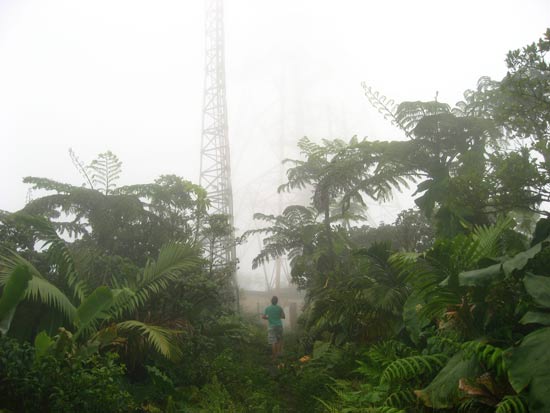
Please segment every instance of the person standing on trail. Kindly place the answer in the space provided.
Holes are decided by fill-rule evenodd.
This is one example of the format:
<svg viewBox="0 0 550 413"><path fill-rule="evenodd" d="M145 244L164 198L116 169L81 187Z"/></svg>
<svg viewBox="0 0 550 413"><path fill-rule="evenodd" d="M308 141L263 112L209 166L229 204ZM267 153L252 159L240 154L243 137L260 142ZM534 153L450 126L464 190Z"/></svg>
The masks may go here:
<svg viewBox="0 0 550 413"><path fill-rule="evenodd" d="M278 296L273 296L271 300L271 305L265 308L262 318L268 321L268 343L272 345L272 357L274 361L282 351L283 328L282 319L285 319L285 315L282 307L278 305Z"/></svg>

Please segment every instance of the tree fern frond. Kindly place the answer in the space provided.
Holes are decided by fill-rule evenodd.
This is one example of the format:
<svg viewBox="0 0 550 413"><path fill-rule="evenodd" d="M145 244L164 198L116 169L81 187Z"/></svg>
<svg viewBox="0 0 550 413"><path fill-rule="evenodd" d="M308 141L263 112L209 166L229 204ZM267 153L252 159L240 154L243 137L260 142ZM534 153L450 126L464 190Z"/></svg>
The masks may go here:
<svg viewBox="0 0 550 413"><path fill-rule="evenodd" d="M403 102L399 104L395 112L395 118L398 125L406 132L409 137L411 137L413 131L420 120L426 117L446 113L450 113L450 105L435 101L427 102L415 101L413 102Z"/></svg>
<svg viewBox="0 0 550 413"><path fill-rule="evenodd" d="M179 360L181 357L181 352L176 343L176 337L177 331L168 329L153 325L146 324L140 321L134 320L128 320L117 324L118 331L137 332L145 338L146 342L160 354L170 360L175 361Z"/></svg>
<svg viewBox="0 0 550 413"><path fill-rule="evenodd" d="M373 107L388 120L393 124L399 127L401 127L400 123L396 117L396 112L398 106L393 99L390 99L385 96L374 90L364 82L362 82L362 86L365 92L365 95Z"/></svg>

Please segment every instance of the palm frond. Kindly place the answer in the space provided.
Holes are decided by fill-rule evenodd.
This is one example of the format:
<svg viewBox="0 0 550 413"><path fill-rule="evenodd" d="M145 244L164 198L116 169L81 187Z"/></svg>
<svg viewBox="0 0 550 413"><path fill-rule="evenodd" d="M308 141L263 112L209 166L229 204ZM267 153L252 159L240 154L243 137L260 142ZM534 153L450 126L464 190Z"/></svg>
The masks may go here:
<svg viewBox="0 0 550 413"><path fill-rule="evenodd" d="M19 264L13 270L9 276L0 297L0 333L4 334L9 330L17 304L23 297L28 286L28 282L33 278L29 270L26 266Z"/></svg>
<svg viewBox="0 0 550 413"><path fill-rule="evenodd" d="M201 262L197 249L193 246L189 244L178 242L173 242L165 245L160 249L158 257L156 261L152 260L148 261L142 273L138 274L134 290L135 294L127 300L117 310L117 314L127 311L133 311L142 306L153 296L168 288L170 282L177 280L184 272L198 268Z"/></svg>
<svg viewBox="0 0 550 413"><path fill-rule="evenodd" d="M479 226L474 229L472 236L472 238L478 242L478 249L477 253L478 259L485 257L495 258L501 255L501 246L499 243L503 234L503 232L511 227L513 223L513 219L509 216L504 218L499 218L495 224L491 226Z"/></svg>
<svg viewBox="0 0 550 413"><path fill-rule="evenodd" d="M67 245L65 241L59 237L53 225L46 219L42 217L29 215L24 213L16 213L16 220L29 226L32 230L35 237L44 242L44 248L47 248L50 263L55 266L58 271L63 277L71 291L78 300L82 301L87 294L87 286L84 281L80 279L75 267L75 263Z"/></svg>
<svg viewBox="0 0 550 413"><path fill-rule="evenodd" d="M0 260L2 264L0 267L0 286L5 284L7 280L7 275L18 265L23 265L27 267L32 277L28 284L25 294L25 299L41 303L51 307L59 311L72 323L76 318L76 308L67 296L57 287L44 278L40 272L28 261L12 251L11 255L5 256L0 256Z"/></svg>
<svg viewBox="0 0 550 413"><path fill-rule="evenodd" d="M29 283L25 298L45 304L58 310L71 322L75 321L76 315L76 308L62 291L45 279L43 278L34 277Z"/></svg>
<svg viewBox="0 0 550 413"><path fill-rule="evenodd" d="M140 334L152 348L163 356L170 360L176 361L181 358L181 352L176 343L176 337L177 331L164 328L159 326L151 325L135 320L128 320L117 324L119 331L136 332Z"/></svg>

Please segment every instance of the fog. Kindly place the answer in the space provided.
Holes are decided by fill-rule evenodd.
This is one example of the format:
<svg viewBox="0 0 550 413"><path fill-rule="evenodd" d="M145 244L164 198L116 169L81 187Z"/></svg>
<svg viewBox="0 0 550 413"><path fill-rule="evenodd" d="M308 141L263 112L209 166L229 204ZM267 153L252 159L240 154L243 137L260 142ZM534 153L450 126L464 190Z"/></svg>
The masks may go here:
<svg viewBox="0 0 550 413"><path fill-rule="evenodd" d="M280 1L226 0L225 4L226 72L236 234L254 227L253 212L277 213L281 158L297 157L296 142L300 137L349 139L354 135L384 140L399 139L403 136L369 105L361 87L362 80L395 100L432 100L437 92L439 100L453 105L484 75L498 79L505 75L505 52L537 40L548 25L550 4L547 0L501 1L420 1L284 0ZM199 174L204 48L204 1L125 1L0 0L0 210L16 211L24 206L28 188L21 182L24 176L41 176L78 185L83 181L67 155L71 147L86 164L101 152L112 150L124 164L120 185L151 182L161 174L175 174L198 183ZM257 239L239 248L241 286L263 288L263 273L251 271L251 260L257 250ZM413 204L411 198L400 196L390 205L369 204L369 223L391 222L399 210Z"/></svg>

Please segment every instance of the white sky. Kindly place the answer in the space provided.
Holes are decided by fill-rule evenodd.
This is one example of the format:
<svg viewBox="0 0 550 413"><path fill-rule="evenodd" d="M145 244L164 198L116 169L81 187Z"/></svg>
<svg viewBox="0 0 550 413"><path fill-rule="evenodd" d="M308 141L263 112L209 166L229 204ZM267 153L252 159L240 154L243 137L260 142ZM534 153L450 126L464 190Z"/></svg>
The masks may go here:
<svg viewBox="0 0 550 413"><path fill-rule="evenodd" d="M225 0L225 11L228 102L236 226L239 232L253 227L252 212L276 212L276 194L280 157L295 157L295 142L299 137L348 139L355 134L376 139L394 139L402 137L368 103L359 84L364 81L396 100L431 100L439 90L439 100L453 104L485 74L500 79L505 73L504 57L507 51L537 40L550 24L550 0L385 1L349 0ZM0 209L14 211L24 206L27 190L21 181L24 176L42 176L75 184L83 183L67 154L70 147L87 163L99 153L111 149L123 161L123 174L120 184L149 183L161 174L173 173L198 183L203 72L204 0L93 0L0 0ZM412 203L406 198L398 203L371 209L372 220L391 222L397 210ZM242 281L248 282L254 246L240 247ZM262 274L251 283L263 284Z"/></svg>

